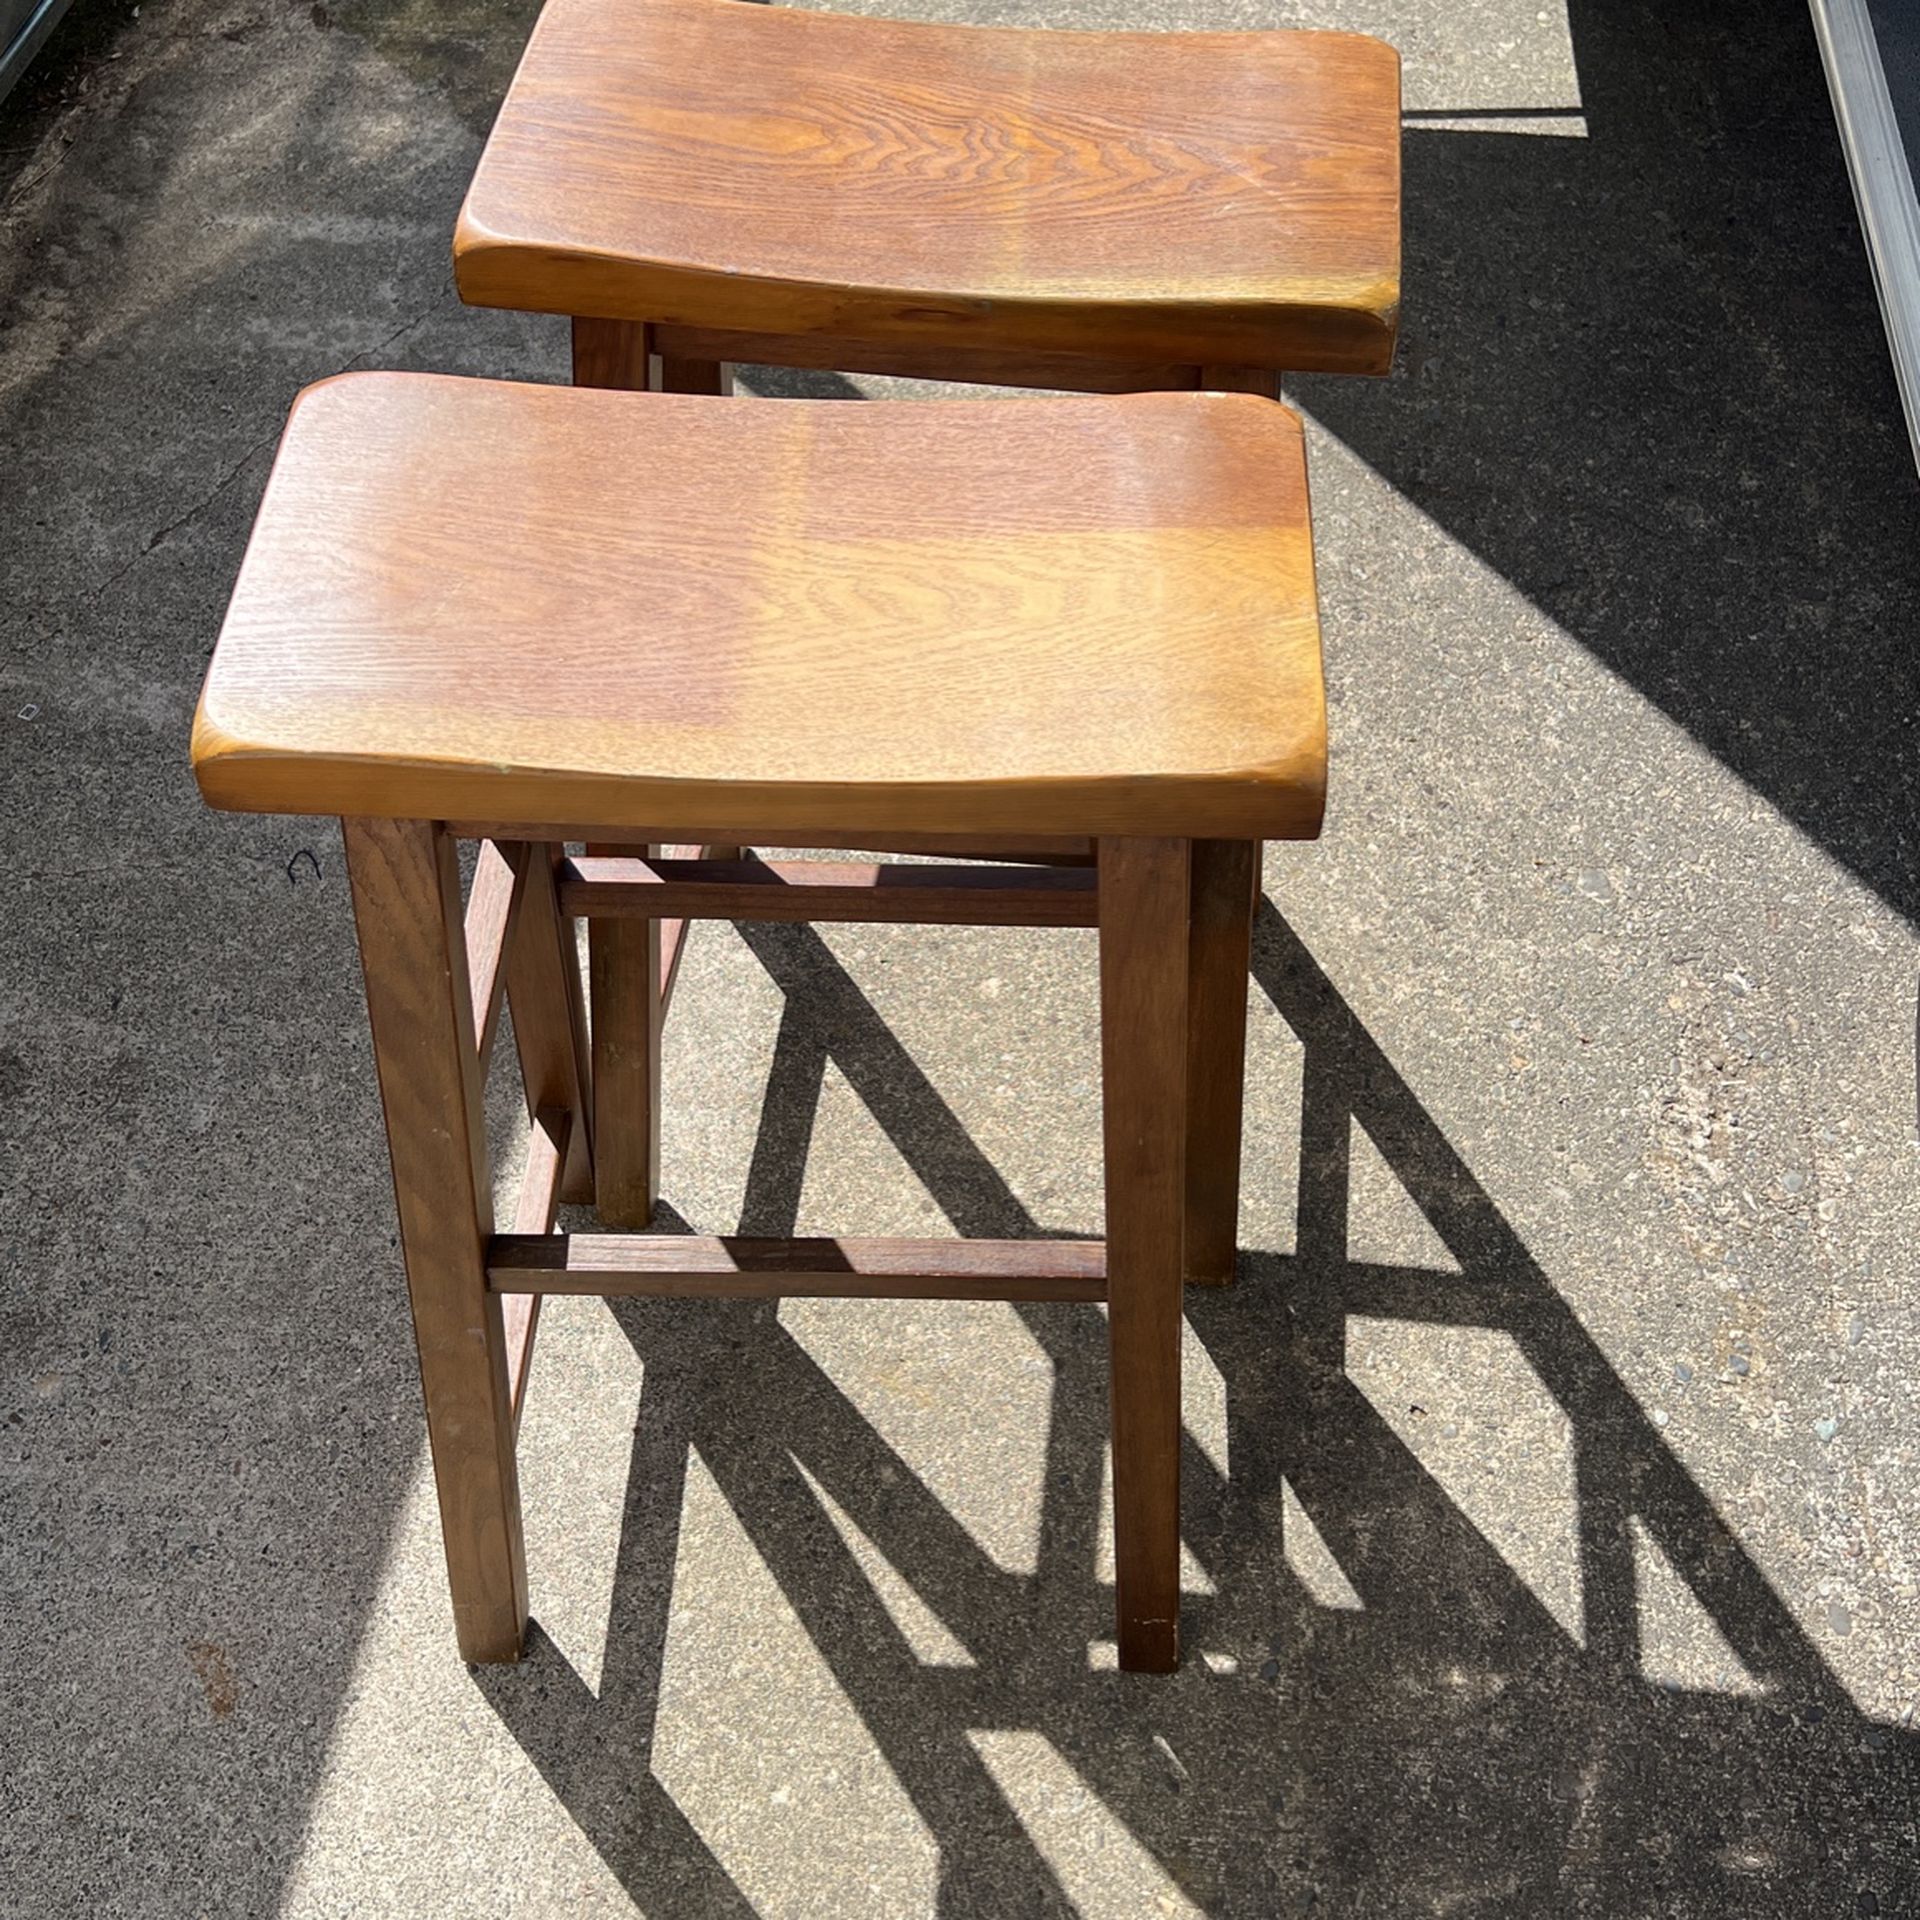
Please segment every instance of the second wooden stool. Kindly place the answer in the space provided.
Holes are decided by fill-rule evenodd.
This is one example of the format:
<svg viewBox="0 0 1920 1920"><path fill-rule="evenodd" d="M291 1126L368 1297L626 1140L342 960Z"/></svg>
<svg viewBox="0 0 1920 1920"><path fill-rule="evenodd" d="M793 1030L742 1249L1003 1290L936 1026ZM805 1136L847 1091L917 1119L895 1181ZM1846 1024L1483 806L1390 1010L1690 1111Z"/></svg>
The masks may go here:
<svg viewBox="0 0 1920 1920"><path fill-rule="evenodd" d="M547 0L476 171L455 233L455 276L467 302L575 316L578 381L644 387L650 351L669 390L717 390L728 359L1099 392L1229 385L1271 392L1278 370L1384 374L1393 356L1400 273L1399 62L1393 47L1367 36L1327 32L1155 33L1011 29L887 20L719 0Z"/></svg>
<svg viewBox="0 0 1920 1920"><path fill-rule="evenodd" d="M1384 374L1394 353L1400 274L1399 56L1377 38L1331 32L1149 33L1007 29L858 17L727 0L547 0L471 184L455 235L455 277L467 302L572 316L576 384L719 394L732 360L1084 391L1227 389L1277 396L1280 371ZM674 950L675 929L593 929L603 1208L622 1224L645 1225L655 1202L661 1091L654 1073L653 946ZM1197 862L1224 981L1201 1015L1212 1077L1240 1086L1247 961L1258 875L1239 849ZM1189 1241L1189 1279L1224 1284L1236 1265L1238 1121L1210 1147L1224 1226Z"/></svg>

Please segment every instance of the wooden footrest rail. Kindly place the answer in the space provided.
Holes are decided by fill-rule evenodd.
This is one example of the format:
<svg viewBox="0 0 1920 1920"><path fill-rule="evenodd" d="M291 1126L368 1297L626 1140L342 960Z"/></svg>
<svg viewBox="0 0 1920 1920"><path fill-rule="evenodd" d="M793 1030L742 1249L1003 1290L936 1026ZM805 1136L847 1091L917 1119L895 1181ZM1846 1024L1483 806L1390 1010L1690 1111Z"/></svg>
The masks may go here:
<svg viewBox="0 0 1920 1920"><path fill-rule="evenodd" d="M726 861L587 857L563 862L558 872L561 911L575 918L716 919L1063 927L1095 927L1098 920L1097 881L1093 868L1048 866L1025 869L891 863Z"/></svg>
<svg viewBox="0 0 1920 1920"><path fill-rule="evenodd" d="M646 1234L590 1235L520 1233L493 1237L487 1250L489 1288L499 1293L728 1298L807 1297L1103 1301L1107 1295L1105 1243L1089 1241L910 1239L762 1239Z"/></svg>

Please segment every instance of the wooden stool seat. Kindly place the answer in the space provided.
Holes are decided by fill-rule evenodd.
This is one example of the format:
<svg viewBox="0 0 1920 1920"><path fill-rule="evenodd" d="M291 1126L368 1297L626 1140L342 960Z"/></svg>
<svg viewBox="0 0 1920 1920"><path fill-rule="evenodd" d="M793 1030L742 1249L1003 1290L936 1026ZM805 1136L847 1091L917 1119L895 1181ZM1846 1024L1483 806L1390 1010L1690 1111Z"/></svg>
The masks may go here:
<svg viewBox="0 0 1920 1920"><path fill-rule="evenodd" d="M1302 433L1286 409L1246 395L1181 394L856 406L830 402L747 403L398 374L352 374L310 389L295 406L207 682L194 737L198 779L211 802L234 809L527 824L549 839L727 833L750 843L889 846L896 835L1175 835L1245 840L1312 835L1320 819L1326 750Z"/></svg>
<svg viewBox="0 0 1920 1920"><path fill-rule="evenodd" d="M1362 35L1295 31L1171 34L1002 29L883 20L721 0L548 0L495 126L457 228L454 262L462 298L477 304L655 324L654 352L700 362L752 351L714 330L770 335L759 356L780 363L914 371L929 352L961 361L955 374L1031 385L1100 383L1028 367L994 371L992 355L1170 363L1113 376L1112 384L1192 386L1206 365L1381 374L1391 357L1399 284L1399 60L1391 47Z"/></svg>

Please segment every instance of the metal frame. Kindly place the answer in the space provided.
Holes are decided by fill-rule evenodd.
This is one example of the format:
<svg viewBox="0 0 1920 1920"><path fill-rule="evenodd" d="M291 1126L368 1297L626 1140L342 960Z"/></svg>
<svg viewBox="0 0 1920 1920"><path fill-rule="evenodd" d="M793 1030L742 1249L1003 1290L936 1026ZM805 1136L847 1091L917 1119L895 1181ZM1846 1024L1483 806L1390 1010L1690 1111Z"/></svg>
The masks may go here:
<svg viewBox="0 0 1920 1920"><path fill-rule="evenodd" d="M1812 15L1884 317L1897 382L1916 459L1920 464L1920 203L1866 0L1810 0Z"/></svg>
<svg viewBox="0 0 1920 1920"><path fill-rule="evenodd" d="M67 12L71 0L38 0L0 55L0 102L4 100L42 45Z"/></svg>

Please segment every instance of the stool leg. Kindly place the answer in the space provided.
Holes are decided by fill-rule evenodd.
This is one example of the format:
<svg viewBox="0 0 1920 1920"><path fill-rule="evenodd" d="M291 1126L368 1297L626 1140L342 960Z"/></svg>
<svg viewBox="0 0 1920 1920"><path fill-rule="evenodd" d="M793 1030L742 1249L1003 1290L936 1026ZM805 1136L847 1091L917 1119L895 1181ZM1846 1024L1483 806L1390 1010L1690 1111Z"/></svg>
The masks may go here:
<svg viewBox="0 0 1920 1920"><path fill-rule="evenodd" d="M1185 1272L1188 1283L1223 1287L1233 1281L1237 1252L1248 986L1253 918L1259 883L1259 843L1235 841L1193 842L1188 1013Z"/></svg>
<svg viewBox="0 0 1920 1920"><path fill-rule="evenodd" d="M485 1242L492 1229L491 1198L455 846L443 827L430 822L348 818L343 828L423 1384L459 1649L469 1662L517 1660L527 1620L527 1584L501 1301L486 1286Z"/></svg>
<svg viewBox="0 0 1920 1920"><path fill-rule="evenodd" d="M572 321L572 379L576 386L646 391L650 383L650 332L642 322L576 317Z"/></svg>
<svg viewBox="0 0 1920 1920"><path fill-rule="evenodd" d="M1101 1006L1116 1572L1119 1664L1125 1670L1171 1671L1178 1662L1180 1372L1182 1249L1186 1203L1184 1169L1191 844L1175 839L1113 838L1099 842Z"/></svg>
<svg viewBox="0 0 1920 1920"><path fill-rule="evenodd" d="M732 368L728 363L684 360L661 355L659 375L659 390L667 393L717 395L727 395L733 392Z"/></svg>
<svg viewBox="0 0 1920 1920"><path fill-rule="evenodd" d="M659 977L660 930L656 921L593 921L588 932L591 993L591 1065L596 1203L605 1224L622 1229L643 1229L649 1224L657 1197L660 1117L659 1054L662 1017ZM572 322L573 376L575 385L645 391L650 385L650 331L644 323L576 317Z"/></svg>

